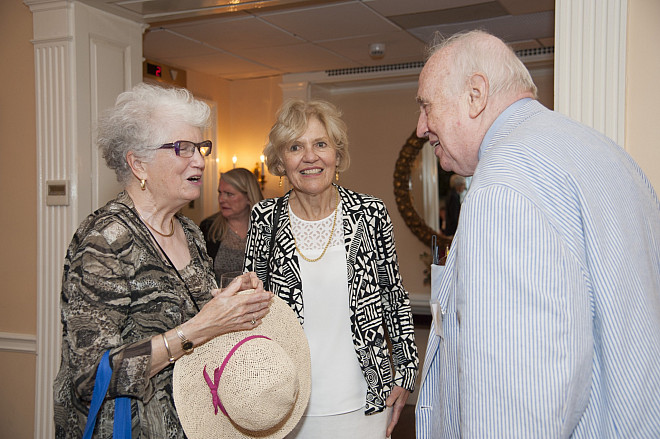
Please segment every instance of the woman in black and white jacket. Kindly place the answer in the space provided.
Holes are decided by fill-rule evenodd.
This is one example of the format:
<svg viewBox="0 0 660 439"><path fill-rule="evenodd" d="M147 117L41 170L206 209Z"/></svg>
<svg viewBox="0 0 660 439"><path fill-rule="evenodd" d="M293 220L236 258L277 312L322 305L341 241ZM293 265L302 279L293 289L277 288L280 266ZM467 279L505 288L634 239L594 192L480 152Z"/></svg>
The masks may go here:
<svg viewBox="0 0 660 439"><path fill-rule="evenodd" d="M312 393L306 414L289 437L300 439L306 438L355 437L380 439L389 437L409 394L413 390L418 364L409 298L401 283L391 221L384 203L375 197L357 193L332 183L349 165L346 128L338 110L329 102L292 100L283 105L271 130L268 144L264 151L269 172L287 177L293 189L281 198L265 200L255 206L252 212L246 248L245 271L255 271L273 292L285 300L297 314L309 340L312 362ZM393 356L387 350L386 333L392 343ZM272 227L277 220L276 235L271 244Z"/></svg>

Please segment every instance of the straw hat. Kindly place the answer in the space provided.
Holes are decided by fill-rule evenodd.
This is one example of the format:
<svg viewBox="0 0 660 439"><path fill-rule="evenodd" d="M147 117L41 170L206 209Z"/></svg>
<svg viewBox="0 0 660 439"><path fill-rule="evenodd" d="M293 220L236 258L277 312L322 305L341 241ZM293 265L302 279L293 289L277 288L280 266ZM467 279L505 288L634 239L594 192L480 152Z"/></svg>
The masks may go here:
<svg viewBox="0 0 660 439"><path fill-rule="evenodd" d="M311 367L309 346L301 325L292 309L281 299L275 295L268 313L259 326L252 330L231 333L220 336L196 348L194 352L177 360L173 374L173 395L177 413L186 435L191 439L222 438L240 438L281 439L293 429L303 415L309 399L311 388Z"/></svg>

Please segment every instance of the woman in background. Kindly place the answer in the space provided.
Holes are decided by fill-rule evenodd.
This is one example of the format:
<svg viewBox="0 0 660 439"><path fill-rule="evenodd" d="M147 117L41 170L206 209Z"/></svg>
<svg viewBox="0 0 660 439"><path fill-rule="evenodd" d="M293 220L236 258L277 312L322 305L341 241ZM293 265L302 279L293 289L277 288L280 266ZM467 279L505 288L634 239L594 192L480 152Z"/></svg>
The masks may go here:
<svg viewBox="0 0 660 439"><path fill-rule="evenodd" d="M413 390L418 364L409 296L402 285L395 248L392 224L385 205L380 199L348 190L332 183L349 165L346 126L336 108L328 102L292 100L285 103L279 112L264 152L269 170L274 175L287 177L293 189L281 198L262 201L253 208L246 250L245 269L256 273L263 282L269 280L267 288L287 302L297 314L309 341L312 366L312 390L308 408L300 423L288 437L297 439L338 438L383 439L391 434L409 394ZM385 333L391 341L393 355L389 354ZM276 238L271 243L271 231L275 223Z"/></svg>
<svg viewBox="0 0 660 439"><path fill-rule="evenodd" d="M245 247L251 210L254 205L264 199L254 174L245 168L236 168L221 174L218 187L218 201L220 210L215 214L201 221L200 227L204 235L208 254L214 261L213 268L219 284L222 273L242 271L245 252Z"/></svg>

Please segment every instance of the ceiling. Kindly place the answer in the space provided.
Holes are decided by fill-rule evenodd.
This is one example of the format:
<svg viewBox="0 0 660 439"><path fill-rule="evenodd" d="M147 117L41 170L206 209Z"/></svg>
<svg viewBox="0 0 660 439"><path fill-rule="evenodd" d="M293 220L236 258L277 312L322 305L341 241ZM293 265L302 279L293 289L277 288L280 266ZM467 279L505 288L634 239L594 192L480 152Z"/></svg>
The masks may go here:
<svg viewBox="0 0 660 439"><path fill-rule="evenodd" d="M423 61L425 48L436 31L446 35L465 29L481 28L501 37L516 50L554 47L554 0L311 0L81 0L85 3L149 25L144 35L143 54L145 58L177 68L195 71L227 80L237 80L287 74L388 65ZM371 44L384 44L383 56L375 59L370 53Z"/></svg>

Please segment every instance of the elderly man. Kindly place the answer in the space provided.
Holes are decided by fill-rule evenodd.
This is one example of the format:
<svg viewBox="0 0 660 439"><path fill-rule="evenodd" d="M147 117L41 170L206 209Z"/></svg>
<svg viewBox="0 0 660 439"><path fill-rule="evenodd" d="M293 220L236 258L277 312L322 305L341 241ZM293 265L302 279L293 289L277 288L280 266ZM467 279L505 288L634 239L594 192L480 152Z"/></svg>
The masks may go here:
<svg viewBox="0 0 660 439"><path fill-rule="evenodd" d="M536 88L526 68L500 39L478 30L454 36L436 46L419 77L418 100L421 110L416 134L429 138L443 169L474 178L461 209L459 224L440 285L432 292L439 305L428 344L416 414L418 439L459 437L598 438L623 437L660 437L660 204L654 190L638 166L624 150L598 132L547 109L535 100Z"/></svg>

